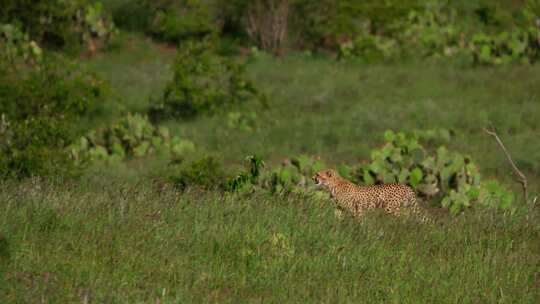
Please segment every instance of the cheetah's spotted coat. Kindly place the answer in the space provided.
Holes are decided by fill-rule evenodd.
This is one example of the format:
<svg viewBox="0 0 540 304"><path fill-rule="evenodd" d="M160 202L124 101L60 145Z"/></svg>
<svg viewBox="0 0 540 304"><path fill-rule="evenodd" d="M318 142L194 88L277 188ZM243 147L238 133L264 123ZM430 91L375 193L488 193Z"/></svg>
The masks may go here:
<svg viewBox="0 0 540 304"><path fill-rule="evenodd" d="M366 211L379 208L384 210L386 213L397 216L404 214L415 214L420 215L422 221L430 221L422 212L417 202L414 191L406 185L398 184L390 184L367 186L359 186L340 177L336 171L330 169L317 172L313 177L317 184L324 186L330 191L332 197L340 207L354 213L352 214L360 218Z"/></svg>

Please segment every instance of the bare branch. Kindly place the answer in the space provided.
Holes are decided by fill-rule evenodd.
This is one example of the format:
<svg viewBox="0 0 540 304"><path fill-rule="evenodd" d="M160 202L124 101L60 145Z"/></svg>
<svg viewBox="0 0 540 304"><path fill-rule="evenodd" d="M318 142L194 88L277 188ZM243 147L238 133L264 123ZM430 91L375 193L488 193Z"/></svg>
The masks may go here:
<svg viewBox="0 0 540 304"><path fill-rule="evenodd" d="M272 52L278 56L286 40L288 29L288 23L290 7L290 3L289 0L257 0L251 2L248 8L246 22L246 31L249 37L263 50Z"/></svg>
<svg viewBox="0 0 540 304"><path fill-rule="evenodd" d="M493 136L504 153L508 161L512 167L514 172L517 176L518 178L518 182L522 184L523 193L525 201L526 203L528 200L528 182L526 177L517 167L510 155L508 151L492 126L491 127L489 131L487 128L484 128L484 132L491 136Z"/></svg>

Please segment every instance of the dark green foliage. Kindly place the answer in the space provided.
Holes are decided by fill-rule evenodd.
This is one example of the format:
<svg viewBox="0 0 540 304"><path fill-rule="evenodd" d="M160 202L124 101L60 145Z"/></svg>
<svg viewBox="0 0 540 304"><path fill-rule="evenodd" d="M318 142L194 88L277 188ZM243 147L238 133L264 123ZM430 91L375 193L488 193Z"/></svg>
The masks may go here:
<svg viewBox="0 0 540 304"><path fill-rule="evenodd" d="M106 98L110 96L110 88L97 75L86 72L77 65L59 57L55 57L45 62L36 69L26 72L4 74L0 76L0 112L6 114L8 118L17 120L35 116L61 117L67 119L71 119L83 115L95 115Z"/></svg>
<svg viewBox="0 0 540 304"><path fill-rule="evenodd" d="M508 32L504 31L498 34L492 35L488 35L484 33L476 33L472 38L472 48L475 61L481 64L488 64L495 65L513 62L530 63L536 61L540 55L540 46L537 40L539 31L533 28L527 29L516 28L513 32Z"/></svg>
<svg viewBox="0 0 540 304"><path fill-rule="evenodd" d="M180 168L170 178L177 188L181 190L185 190L191 187L206 189L208 190L223 189L225 185L225 181L227 180L226 174L220 162L213 157L209 156L205 156L197 160L184 164L180 165Z"/></svg>
<svg viewBox="0 0 540 304"><path fill-rule="evenodd" d="M64 174L71 169L73 169L68 153L64 149L72 139L72 134L65 122L51 117L31 117L26 119L18 121L6 121L7 128L4 126L1 131L0 164L1 178L8 177L21 177L33 175L60 174Z"/></svg>
<svg viewBox="0 0 540 304"><path fill-rule="evenodd" d="M107 42L115 33L114 25L104 13L100 2L93 2L86 0L65 1L59 0L0 0L0 23L7 23L18 24L22 26L23 31L27 32L33 40L48 46L76 48L83 46L88 47L90 51L94 51L102 44Z"/></svg>
<svg viewBox="0 0 540 304"><path fill-rule="evenodd" d="M41 61L42 57L42 51L38 44L34 41L30 40L29 36L20 29L20 27L12 24L0 24L0 72L5 73L9 70L15 70L22 66L35 64Z"/></svg>
<svg viewBox="0 0 540 304"><path fill-rule="evenodd" d="M525 17L526 19L531 20L537 22L540 20L540 1L538 0L526 0L525 3L524 11Z"/></svg>
<svg viewBox="0 0 540 304"><path fill-rule="evenodd" d="M294 158L285 160L281 165L274 168L265 168L263 159L257 157L249 156L246 160L247 162L246 169L238 174L227 182L227 190L234 192L244 192L256 190L267 190L273 194L305 193L309 186L312 186L311 177L314 173L325 168L324 163L317 159L304 155Z"/></svg>
<svg viewBox="0 0 540 304"><path fill-rule="evenodd" d="M460 22L460 17L458 9L450 3L441 2L440 5L426 5L423 9L411 10L398 24L400 30L392 34L382 34L365 31L357 36L351 41L344 42L340 46L340 58L358 58L364 61L369 62L403 58L436 59L455 59L459 62L466 64L484 64L495 65L514 62L521 63L527 63L534 62L539 57L538 30L531 22L527 24L520 26L506 22L500 22L507 26L503 28L501 24L493 31L493 26L499 22L482 21L487 24L479 29L465 22ZM484 16L487 20L498 19L494 16Z"/></svg>
<svg viewBox="0 0 540 304"><path fill-rule="evenodd" d="M111 13L114 24L121 30L145 32L149 31L150 25L152 21L152 11L147 8L141 0L107 0L104 4L107 10Z"/></svg>
<svg viewBox="0 0 540 304"><path fill-rule="evenodd" d="M191 40L183 43L179 50L174 66L174 79L166 86L161 100L152 108L150 113L153 118L168 117L193 117L200 114L214 112L234 105L238 105L259 97L257 92L252 83L244 78L244 66L230 59L219 56L214 52L212 43L208 40L196 41Z"/></svg>
<svg viewBox="0 0 540 304"><path fill-rule="evenodd" d="M148 31L155 37L168 41L177 43L187 38L192 39L203 38L216 32L217 28L217 24L214 20L215 15L213 12L214 7L204 0L189 0L185 1L163 0L158 1L148 0L140 0L140 3L150 12L152 20L150 22Z"/></svg>
<svg viewBox="0 0 540 304"><path fill-rule="evenodd" d="M109 88L96 76L85 72L79 71L77 67L63 60L58 59L48 61L36 68L26 72L18 71L0 74L0 114L2 118L0 125L0 170L3 176L27 176L37 174L47 174L69 170L72 164L69 155L65 149L83 130L79 124L81 117L90 117L97 114L100 108L110 96Z"/></svg>
<svg viewBox="0 0 540 304"><path fill-rule="evenodd" d="M298 32L301 41L311 47L324 47L336 49L338 45L361 34L366 30L371 33L379 33L389 35L398 30L396 26L401 20L405 19L410 11L419 7L420 1L416 0L396 1L379 1L375 0L363 1L352 1L326 0L322 1L302 0L294 1L295 16L294 31Z"/></svg>
<svg viewBox="0 0 540 304"><path fill-rule="evenodd" d="M263 168L264 168L264 161L259 157L253 156L249 156L246 158L247 166L247 170L238 174L233 178L228 181L226 186L226 190L234 192L236 191L240 191L246 186L256 184Z"/></svg>
<svg viewBox="0 0 540 304"><path fill-rule="evenodd" d="M5 286L7 285L5 281L5 273L4 275L5 270L8 266L8 264L12 255L11 251L12 251L10 244L10 243L6 237L2 233L0 229L0 295L1 293L2 295L5 290Z"/></svg>

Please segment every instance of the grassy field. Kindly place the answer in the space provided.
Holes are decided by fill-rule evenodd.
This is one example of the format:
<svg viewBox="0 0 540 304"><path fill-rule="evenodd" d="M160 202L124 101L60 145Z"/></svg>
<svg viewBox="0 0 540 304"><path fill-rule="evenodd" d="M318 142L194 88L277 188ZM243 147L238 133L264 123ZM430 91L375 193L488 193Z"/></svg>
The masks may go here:
<svg viewBox="0 0 540 304"><path fill-rule="evenodd" d="M9 261L2 267L5 274L0 293L6 302L101 303L126 303L275 302L458 303L535 303L539 300L540 230L538 210L529 205L514 216L491 212L471 212L457 219L445 218L434 226L398 220L373 213L362 223L350 218L336 219L331 204L302 198L286 198L261 195L222 197L216 193L157 191L148 185L130 185L117 182L101 187L75 185L61 186L35 180L19 185L1 185L0 198L3 204L0 227L5 233L1 248L2 258Z"/></svg>
<svg viewBox="0 0 540 304"><path fill-rule="evenodd" d="M0 284L0 302L103 303L295 302L488 303L539 303L540 297L540 209L533 204L517 202L516 214L474 209L456 218L443 213L436 224L423 224L372 214L360 222L349 217L336 219L332 204L309 197L283 197L264 194L230 195L192 190L185 193L159 188L153 181L167 165L162 159L145 159L114 166L92 167L80 182L62 182L35 179L0 183ZM369 151L381 144L383 131L446 128L456 131L448 147L472 155L485 177L496 177L517 192L520 187L512 181L511 170L495 143L481 129L492 121L517 162L530 179L533 196L540 190L540 152L539 131L540 105L539 66L464 69L441 65L372 66L340 63L312 56L293 55L280 59L263 57L250 59L248 74L268 97L268 107L249 105L233 111L255 115L251 132L228 125L228 112L186 121L170 121L166 123L175 133L193 140L201 154L216 155L230 167L238 166L247 154L259 154L271 164L299 154L319 155L331 165L357 162L369 158ZM134 34L124 34L121 45L84 63L111 81L124 103L124 109L136 112L146 110L171 76L170 65L175 51Z"/></svg>

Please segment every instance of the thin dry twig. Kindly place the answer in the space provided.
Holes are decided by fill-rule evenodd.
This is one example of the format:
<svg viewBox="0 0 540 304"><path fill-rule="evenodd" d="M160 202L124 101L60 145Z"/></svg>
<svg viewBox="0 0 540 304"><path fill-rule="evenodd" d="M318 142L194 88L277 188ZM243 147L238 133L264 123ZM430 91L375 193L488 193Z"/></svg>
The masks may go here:
<svg viewBox="0 0 540 304"><path fill-rule="evenodd" d="M505 146L493 127L491 127L490 130L486 128L484 128L484 132L485 132L489 135L494 137L498 144L505 154L508 161L512 167L515 174L516 174L518 178L518 182L521 183L523 191L525 202L528 202L528 182L526 176L519 170L514 162Z"/></svg>

